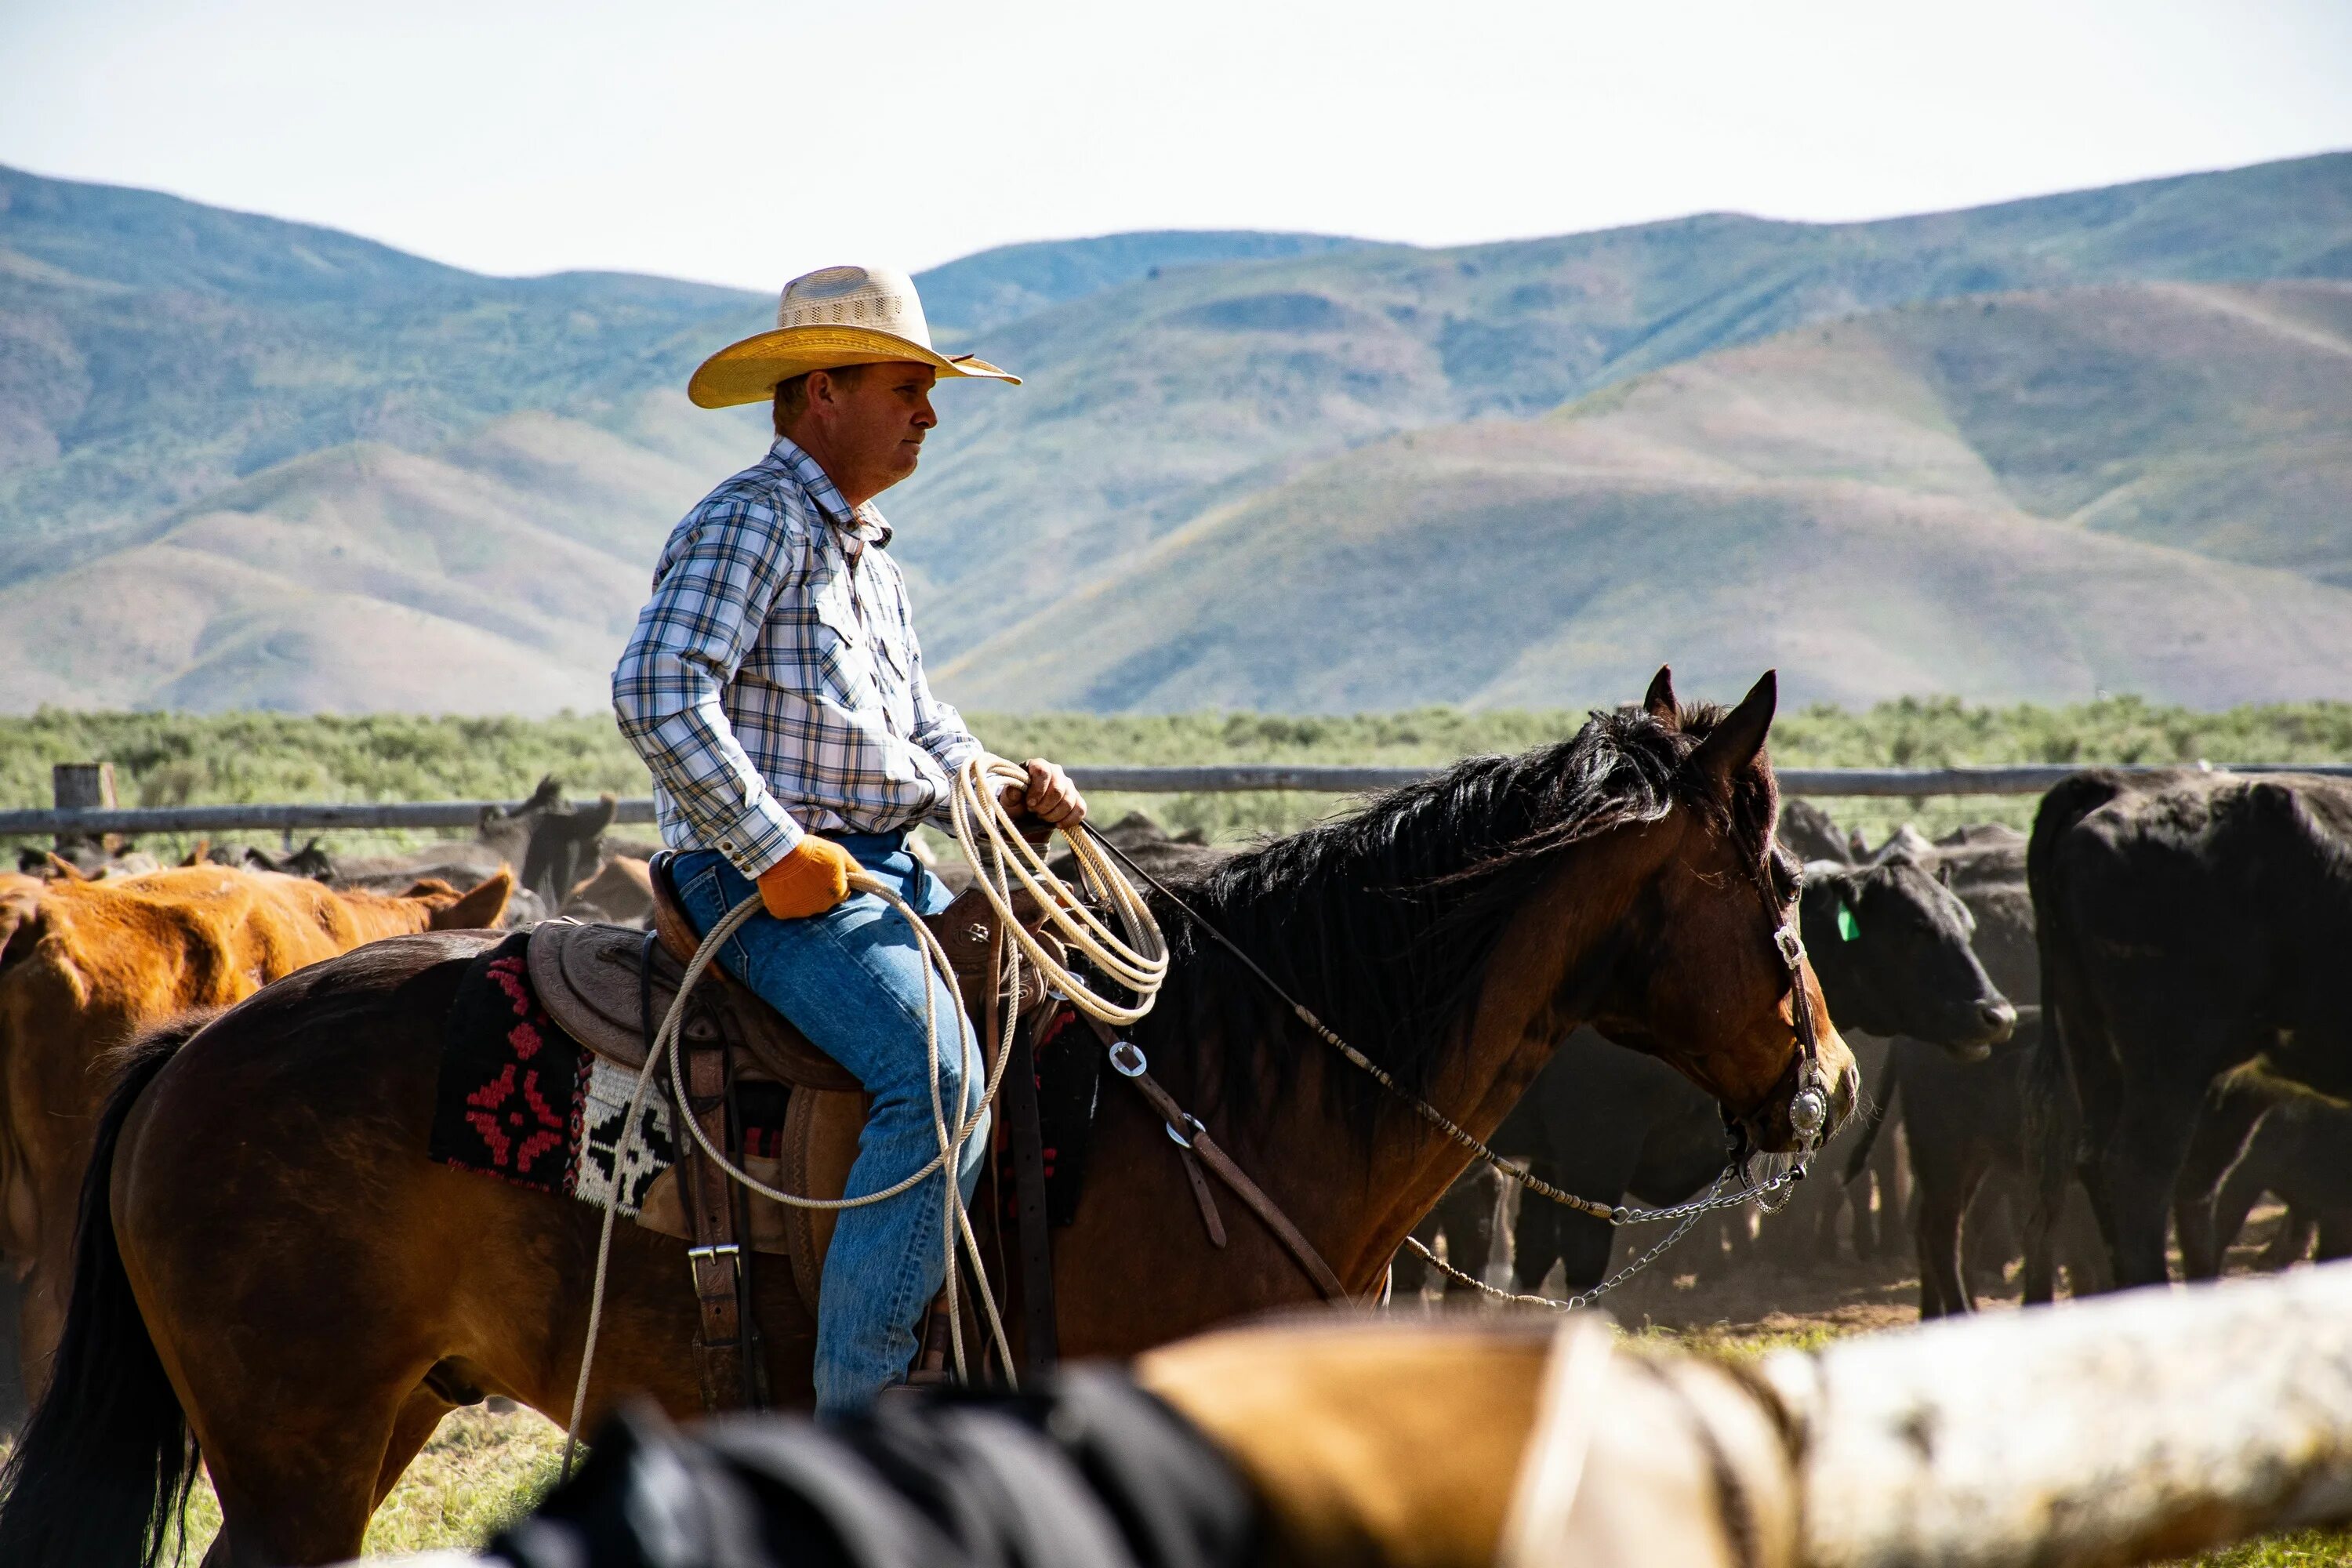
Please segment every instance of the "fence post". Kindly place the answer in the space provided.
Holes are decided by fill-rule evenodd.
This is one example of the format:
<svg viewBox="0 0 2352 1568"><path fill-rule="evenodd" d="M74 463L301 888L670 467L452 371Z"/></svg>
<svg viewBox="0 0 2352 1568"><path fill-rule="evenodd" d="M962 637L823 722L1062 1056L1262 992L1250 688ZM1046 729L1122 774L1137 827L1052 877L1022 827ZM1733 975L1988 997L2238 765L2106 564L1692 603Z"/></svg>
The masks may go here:
<svg viewBox="0 0 2352 1568"><path fill-rule="evenodd" d="M57 763L52 769L53 802L58 809L88 809L112 808L118 805L115 780L110 762ZM56 847L60 853L68 851L86 836L62 833L56 837ZM101 847L112 854L115 847L110 835L101 841Z"/></svg>

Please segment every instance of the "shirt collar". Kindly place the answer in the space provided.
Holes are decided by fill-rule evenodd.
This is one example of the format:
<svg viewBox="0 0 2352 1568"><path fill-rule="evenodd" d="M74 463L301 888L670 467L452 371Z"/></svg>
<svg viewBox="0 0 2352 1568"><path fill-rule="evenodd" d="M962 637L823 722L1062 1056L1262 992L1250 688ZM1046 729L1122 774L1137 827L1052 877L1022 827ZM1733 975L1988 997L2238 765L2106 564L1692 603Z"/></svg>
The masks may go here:
<svg viewBox="0 0 2352 1568"><path fill-rule="evenodd" d="M771 457L784 468L803 488L825 520L843 533L877 547L887 547L892 537L892 529L870 501L853 510L821 465L789 438L779 436L772 445Z"/></svg>

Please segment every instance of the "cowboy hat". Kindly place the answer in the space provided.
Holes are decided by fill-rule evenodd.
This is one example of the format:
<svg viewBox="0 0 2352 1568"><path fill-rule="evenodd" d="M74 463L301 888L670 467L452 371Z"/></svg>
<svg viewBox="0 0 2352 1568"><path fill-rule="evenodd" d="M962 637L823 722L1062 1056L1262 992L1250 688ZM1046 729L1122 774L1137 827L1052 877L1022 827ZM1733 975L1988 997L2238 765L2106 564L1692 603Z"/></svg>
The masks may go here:
<svg viewBox="0 0 2352 1568"><path fill-rule="evenodd" d="M876 363L914 362L933 367L941 376L985 377L1019 384L1019 378L973 355L942 356L933 349L925 316L912 279L904 272L884 268L835 266L803 275L787 283L780 300L777 329L740 341L714 353L698 367L689 382L688 395L696 405L713 408L768 400L780 382L811 371Z"/></svg>

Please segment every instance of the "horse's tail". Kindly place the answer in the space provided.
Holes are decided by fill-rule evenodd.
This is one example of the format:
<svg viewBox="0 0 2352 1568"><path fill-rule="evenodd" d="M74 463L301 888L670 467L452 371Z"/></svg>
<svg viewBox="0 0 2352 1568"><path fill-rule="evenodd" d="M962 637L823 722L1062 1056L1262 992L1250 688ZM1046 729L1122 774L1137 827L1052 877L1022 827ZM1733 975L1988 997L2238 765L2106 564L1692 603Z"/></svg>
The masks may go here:
<svg viewBox="0 0 2352 1568"><path fill-rule="evenodd" d="M100 1119L81 1194L70 1302L47 1386L0 1473L0 1568L72 1563L78 1568L152 1568L174 1542L194 1479L198 1456L186 1419L133 1297L115 1237L110 1202L111 1169L124 1123L138 1098L211 1015L190 1015L158 1026L119 1054L120 1075Z"/></svg>

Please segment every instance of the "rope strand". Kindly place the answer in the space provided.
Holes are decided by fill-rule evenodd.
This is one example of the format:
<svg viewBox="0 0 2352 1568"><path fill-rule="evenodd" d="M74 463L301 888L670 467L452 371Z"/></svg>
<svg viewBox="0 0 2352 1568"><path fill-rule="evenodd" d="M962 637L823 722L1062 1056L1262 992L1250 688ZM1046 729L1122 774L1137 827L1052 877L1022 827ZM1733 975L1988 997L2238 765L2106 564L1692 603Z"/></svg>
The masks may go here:
<svg viewBox="0 0 2352 1568"><path fill-rule="evenodd" d="M1027 784L1026 769L992 756L970 759L955 772L948 802L956 839L1010 943L992 984L1017 1001L1024 961L1076 1007L1111 1025L1131 1024L1148 1014L1168 973L1167 945L1146 903L1109 864L1102 839L1091 830L1065 833L1087 893L1111 910L1121 929L1114 932L1045 863L1003 802L1002 789ZM916 1173L875 1194L828 1200L787 1193L765 1184L732 1163L688 1112L682 1054L674 1048L689 995L726 940L764 908L757 893L730 909L698 944L647 1052L614 1157L616 1173L633 1151L646 1095L666 1056L680 1119L702 1151L728 1177L761 1197L796 1208L839 1211L877 1204L908 1192L936 1172L943 1172L945 1272L951 1355L958 1381L968 1381L958 1275L958 1246L971 1261L978 1302L1009 1384L1015 1380L1009 1341L956 1178L964 1147L994 1101L1010 1053L1017 1007L1006 1007L1003 1037L985 1071L980 1105L950 1129L942 1097L936 994L926 986L927 1058L937 1153ZM571 1475L602 1323L618 1192L602 1219L585 1338L560 1476ZM861 868L847 878L853 890L878 897L905 921L951 999L959 1048L972 1028L952 964L921 916L893 888ZM1014 879L1044 911L1044 923L1113 983L1136 995L1132 1005L1106 999L1016 918L1013 905Z"/></svg>

